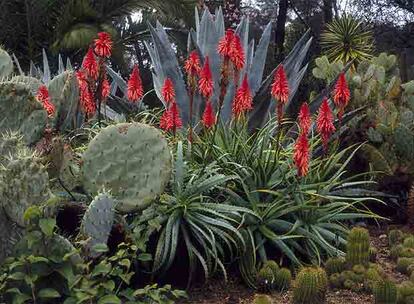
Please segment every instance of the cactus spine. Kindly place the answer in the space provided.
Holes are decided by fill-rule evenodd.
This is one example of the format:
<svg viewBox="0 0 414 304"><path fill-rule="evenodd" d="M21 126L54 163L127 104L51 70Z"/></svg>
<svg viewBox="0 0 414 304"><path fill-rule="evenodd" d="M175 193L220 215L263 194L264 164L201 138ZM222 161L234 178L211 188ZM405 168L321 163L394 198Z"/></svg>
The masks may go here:
<svg viewBox="0 0 414 304"><path fill-rule="evenodd" d="M316 304L323 303L325 299L328 283L326 272L322 268L318 267L309 267L307 268L303 268L298 274L296 278L295 285L293 292L293 304Z"/></svg>
<svg viewBox="0 0 414 304"><path fill-rule="evenodd" d="M374 286L373 291L375 302L375 304L396 304L397 302L397 289L396 285L392 281L386 280L384 281L377 281Z"/></svg>
<svg viewBox="0 0 414 304"><path fill-rule="evenodd" d="M124 123L104 128L89 144L83 156L83 165L82 169L84 186L89 193L96 194L104 188L109 189L114 198L118 201L117 210L123 213L139 211L147 207L156 196L162 193L170 178L171 170L171 154L166 140L159 130L147 125L138 123Z"/></svg>
<svg viewBox="0 0 414 304"><path fill-rule="evenodd" d="M370 258L370 254L369 250L370 246L369 234L367 230L359 227L354 227L350 232L348 236L347 244L346 261L348 264L352 266L360 264L363 265L368 265Z"/></svg>

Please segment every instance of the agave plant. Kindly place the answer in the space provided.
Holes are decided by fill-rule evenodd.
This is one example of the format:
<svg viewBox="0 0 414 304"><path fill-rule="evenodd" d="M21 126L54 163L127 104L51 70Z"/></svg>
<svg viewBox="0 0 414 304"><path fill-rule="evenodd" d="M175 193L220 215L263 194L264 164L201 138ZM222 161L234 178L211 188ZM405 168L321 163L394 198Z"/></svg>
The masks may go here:
<svg viewBox="0 0 414 304"><path fill-rule="evenodd" d="M223 96L223 102L219 101L221 93L220 83L223 60L218 51L218 45L220 40L225 34L224 20L222 10L218 9L213 17L207 9L203 12L201 19L196 8L196 29L190 31L188 39L188 51L196 50L203 64L208 55L214 86L212 101L214 107L218 108L220 103L220 117L222 121L229 122L231 117L231 104L235 94L235 90L241 83L242 77L237 81L229 83ZM146 43L153 65L153 77L154 87L159 98L163 101L161 89L166 78L170 78L174 84L176 98L180 111L181 118L185 124L199 120L204 108L204 104L200 95L196 94L193 101L194 110L190 116L190 101L184 77L179 65L173 45L169 40L167 33L161 24L157 22L156 27L149 25L153 43ZM247 75L252 95L254 96L254 108L250 116L255 126L262 126L272 114L275 106L271 101L269 89L273 81L275 70L265 78L263 74L271 33L271 23L267 25L256 49L254 41L249 39L249 22L248 18L243 18L235 31L240 39L245 54L246 62L239 75ZM283 63L287 75L291 93L286 112L294 106L293 99L301 80L305 73L307 66L304 61L312 40L308 31L297 43Z"/></svg>
<svg viewBox="0 0 414 304"><path fill-rule="evenodd" d="M321 36L321 44L324 49L326 54L330 60L335 62L339 61L345 64L352 61L356 63L371 58L373 50L372 33L362 22L357 20L348 14L343 17L336 19L327 25L327 28Z"/></svg>
<svg viewBox="0 0 414 304"><path fill-rule="evenodd" d="M250 211L241 207L233 206L217 202L210 194L232 180L235 176L219 174L219 168L213 163L209 164L206 168L193 170L184 160L182 143L178 142L176 164L170 192L164 195L157 204L144 211L143 215L136 218L133 225L135 239L141 245L147 242L148 238L153 235L158 235L154 256L153 273L160 276L167 271L176 260L179 246L183 246L187 252L189 265L189 273L188 284L192 283L193 276L198 264L201 265L206 279L217 270L221 270L226 277L224 263L227 259L232 260L244 252L244 240L237 227L241 220L242 214Z"/></svg>

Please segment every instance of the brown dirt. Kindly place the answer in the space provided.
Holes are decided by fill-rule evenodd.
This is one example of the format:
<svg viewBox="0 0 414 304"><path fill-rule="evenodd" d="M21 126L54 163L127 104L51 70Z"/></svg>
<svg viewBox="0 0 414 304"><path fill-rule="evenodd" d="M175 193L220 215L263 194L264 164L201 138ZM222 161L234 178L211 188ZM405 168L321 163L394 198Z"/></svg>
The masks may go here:
<svg viewBox="0 0 414 304"><path fill-rule="evenodd" d="M247 288L239 278L229 278L229 283L224 284L222 280L213 280L203 286L192 289L189 293L189 299L178 303L185 304L193 303L202 304L252 304L255 296L255 291ZM386 234L387 228L384 227L380 228L370 228L371 239L371 243L378 251L377 262L384 270L389 277L391 279L398 283L408 279L408 277L395 271L396 262L389 258L389 249L387 245L387 241ZM363 304L374 303L373 296L365 293L357 293L346 290L334 290L330 289L327 294L327 304ZM275 293L270 295L273 304L291 304L291 291L280 294Z"/></svg>

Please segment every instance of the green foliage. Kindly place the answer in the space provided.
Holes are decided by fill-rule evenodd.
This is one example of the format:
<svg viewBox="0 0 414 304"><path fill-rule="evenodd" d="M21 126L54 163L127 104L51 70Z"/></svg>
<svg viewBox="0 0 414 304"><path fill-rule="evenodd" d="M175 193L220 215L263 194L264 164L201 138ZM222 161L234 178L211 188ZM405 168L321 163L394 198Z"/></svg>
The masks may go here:
<svg viewBox="0 0 414 304"><path fill-rule="evenodd" d="M49 182L49 178L46 169L43 165L41 159L35 154L26 148L24 148L7 159L7 164L0 168L0 200L5 212L10 219L21 227L25 227L25 221L23 216L27 208L40 204L49 199L50 195Z"/></svg>
<svg viewBox="0 0 414 304"><path fill-rule="evenodd" d="M3 115L0 121L0 131L1 133L12 130L13 131L17 131L23 135L24 139L27 144L32 144L38 141L43 134L47 120L47 114L43 107L30 92L29 88L22 84L9 82L0 83L0 112Z"/></svg>
<svg viewBox="0 0 414 304"><path fill-rule="evenodd" d="M171 156L167 141L158 130L147 125L136 123L130 124L126 123L106 127L90 142L83 156L82 172L84 185L90 194L95 194L106 188L110 189L113 196L118 201L117 210L124 213L140 211L147 207L156 196L161 194L169 180L171 171Z"/></svg>
<svg viewBox="0 0 414 304"><path fill-rule="evenodd" d="M396 270L404 274L410 275L408 274L410 274L408 268L409 270L409 265L410 267L413 263L414 265L414 258L410 258L400 257L402 258L398 258L397 263Z"/></svg>
<svg viewBox="0 0 414 304"><path fill-rule="evenodd" d="M353 266L359 264L364 265L368 265L370 259L369 250L370 246L369 239L369 232L365 228L355 227L350 232L348 236L347 243L346 262Z"/></svg>
<svg viewBox="0 0 414 304"><path fill-rule="evenodd" d="M388 240L389 246L393 246L398 244L402 242L404 235L402 231L397 229L392 229L388 234Z"/></svg>
<svg viewBox="0 0 414 304"><path fill-rule="evenodd" d="M160 275L166 272L177 258L177 250L179 243L183 244L188 256L189 264L189 272L188 283L191 284L197 265L201 265L206 279L217 270L221 270L225 276L224 259L232 260L245 250L245 240L237 228L243 216L251 212L247 209L223 203L217 201L218 190L232 180L235 176L226 176L220 173L220 169L215 163L211 163L202 168L191 168L184 158L182 142L178 142L177 153L170 194L163 195L160 200L144 211L142 215L135 218L133 225L133 233L138 246L144 247L150 236L154 235L158 238L154 257L153 272Z"/></svg>
<svg viewBox="0 0 414 304"><path fill-rule="evenodd" d="M93 256L97 255L98 253L93 251L94 246L100 244L106 244L111 231L114 220L115 214L115 203L109 194L105 193L101 193L91 202L83 217L82 222L82 226L81 230L84 235L88 238L87 242L88 246L87 246Z"/></svg>
<svg viewBox="0 0 414 304"><path fill-rule="evenodd" d="M328 275L330 275L340 273L345 270L345 266L346 262L344 258L342 257L332 257L328 259L325 264L325 269Z"/></svg>
<svg viewBox="0 0 414 304"><path fill-rule="evenodd" d="M397 288L394 282L387 280L381 281L381 280L376 282L374 286L373 292L375 301L376 304L396 304L397 302Z"/></svg>
<svg viewBox="0 0 414 304"><path fill-rule="evenodd" d="M371 30L367 29L362 22L349 15L346 15L336 19L328 24L326 29L321 36L321 45L329 59L330 60L335 62L339 61L345 64L353 60L356 63L368 59L372 56L373 49L372 34Z"/></svg>
<svg viewBox="0 0 414 304"><path fill-rule="evenodd" d="M322 268L312 268L310 267L301 269L296 278L293 293L293 303L298 304L311 304L324 303L327 289L328 281L326 273Z"/></svg>

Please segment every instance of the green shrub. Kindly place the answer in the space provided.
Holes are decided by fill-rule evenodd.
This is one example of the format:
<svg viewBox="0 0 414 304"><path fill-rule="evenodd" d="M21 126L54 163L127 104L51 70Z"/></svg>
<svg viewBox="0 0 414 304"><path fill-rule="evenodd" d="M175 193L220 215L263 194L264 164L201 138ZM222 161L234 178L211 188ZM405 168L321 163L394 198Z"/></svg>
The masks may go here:
<svg viewBox="0 0 414 304"><path fill-rule="evenodd" d="M317 304L325 301L326 294L328 282L327 276L325 271L321 268L308 267L301 269L296 278L295 284L293 292L293 303L298 304Z"/></svg>

